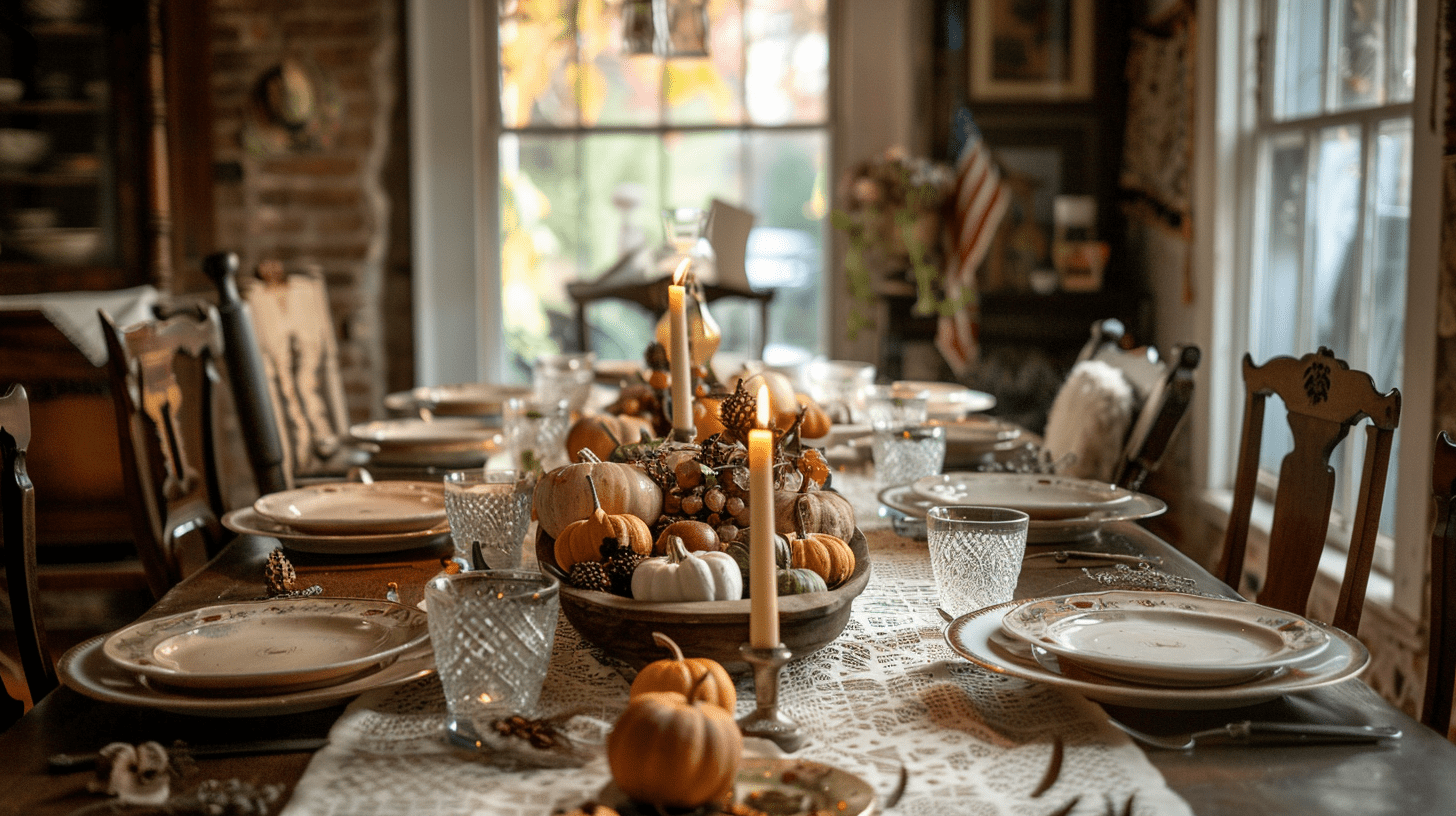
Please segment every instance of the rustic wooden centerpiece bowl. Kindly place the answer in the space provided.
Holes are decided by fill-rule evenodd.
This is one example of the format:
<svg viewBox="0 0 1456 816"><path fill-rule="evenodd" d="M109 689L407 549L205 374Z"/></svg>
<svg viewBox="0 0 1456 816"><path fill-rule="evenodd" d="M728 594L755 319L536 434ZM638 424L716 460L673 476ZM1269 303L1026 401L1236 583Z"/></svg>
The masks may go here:
<svg viewBox="0 0 1456 816"><path fill-rule="evenodd" d="M586 640L637 669L664 656L663 648L654 642L653 632L661 632L673 639L687 656L711 658L723 664L732 673L749 669L738 649L749 640L750 600L691 602L649 602L573 587L562 581L559 603L568 620ZM829 591L779 596L780 636L796 660L816 652L834 640L846 626L854 599L863 591L870 577L870 562L865 535L856 527L848 542L856 557L855 568L849 579ZM535 545L538 562L555 570L555 539L540 531Z"/></svg>

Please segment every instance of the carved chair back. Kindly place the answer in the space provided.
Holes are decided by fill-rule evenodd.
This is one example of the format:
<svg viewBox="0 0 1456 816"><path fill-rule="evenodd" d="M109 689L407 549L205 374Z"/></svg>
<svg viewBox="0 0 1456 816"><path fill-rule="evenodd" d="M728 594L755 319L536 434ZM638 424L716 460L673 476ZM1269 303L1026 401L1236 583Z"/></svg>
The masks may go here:
<svg viewBox="0 0 1456 816"><path fill-rule="evenodd" d="M1430 544L1430 601L1428 662L1421 717L1423 723L1444 735L1449 734L1453 704L1453 686L1456 682L1456 514L1452 513L1456 498L1456 442L1444 431L1438 435L1434 449L1432 473L1432 492L1436 513Z"/></svg>
<svg viewBox="0 0 1456 816"><path fill-rule="evenodd" d="M1275 494L1265 579L1257 594L1260 604L1304 614L1328 533L1337 477L1330 463L1332 453L1353 427L1368 420L1365 453L1344 576L1331 624L1352 634L1357 633L1377 534L1394 431L1398 425L1401 401L1398 389L1378 393L1370 376L1349 366L1324 347L1300 358L1277 357L1257 366L1247 353L1242 362L1246 396L1232 507L1219 574L1226 583L1237 588L1242 578L1251 514L1257 491L1265 405L1270 394L1279 396L1286 409L1294 446L1281 462Z"/></svg>
<svg viewBox="0 0 1456 816"><path fill-rule="evenodd" d="M119 328L103 310L100 314L109 354L109 367L127 495L132 508L133 534L151 591L158 596L214 555L227 540L220 519L225 509L218 467L214 430L214 385L218 378L216 365L221 343L213 314L199 310L195 315L185 313Z"/></svg>
<svg viewBox="0 0 1456 816"><path fill-rule="evenodd" d="M348 417L340 371L338 351L323 274L314 268L286 271L279 261L266 261L260 265L257 273L238 282L252 317L266 388L282 443L283 466L291 481L311 477L341 477L347 470Z"/></svg>
<svg viewBox="0 0 1456 816"><path fill-rule="evenodd" d="M0 547L3 551L6 586L24 679L32 701L37 701L58 685L39 610L36 568L35 508L33 487L26 470L26 454L30 438L30 414L26 390L13 384L0 398ZM6 693L0 695L0 731L6 728L23 714L24 703Z"/></svg>

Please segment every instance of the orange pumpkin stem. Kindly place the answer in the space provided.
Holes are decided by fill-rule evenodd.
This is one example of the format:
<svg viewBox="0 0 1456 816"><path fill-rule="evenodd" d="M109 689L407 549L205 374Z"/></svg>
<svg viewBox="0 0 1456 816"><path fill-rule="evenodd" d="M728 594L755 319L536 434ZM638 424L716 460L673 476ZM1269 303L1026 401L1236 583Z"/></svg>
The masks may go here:
<svg viewBox="0 0 1456 816"><path fill-rule="evenodd" d="M670 650L674 661L681 662L685 659L683 653L678 645L668 636L660 632L653 632L652 635L655 642L659 645Z"/></svg>

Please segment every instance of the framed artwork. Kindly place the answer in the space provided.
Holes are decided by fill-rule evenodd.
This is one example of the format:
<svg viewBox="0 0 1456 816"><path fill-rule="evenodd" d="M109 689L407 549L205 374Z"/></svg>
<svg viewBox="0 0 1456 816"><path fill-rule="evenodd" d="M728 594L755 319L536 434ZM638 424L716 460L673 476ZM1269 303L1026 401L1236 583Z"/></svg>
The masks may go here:
<svg viewBox="0 0 1456 816"><path fill-rule="evenodd" d="M999 167L1011 200L983 267L982 291L1027 290L1038 271L1052 269L1053 202L1058 195L1093 194L1097 151L1094 123L1080 120L1003 125L987 117L979 127Z"/></svg>
<svg viewBox="0 0 1456 816"><path fill-rule="evenodd" d="M971 101L1076 101L1093 97L1094 0L971 0L969 41L970 75L969 90Z"/></svg>

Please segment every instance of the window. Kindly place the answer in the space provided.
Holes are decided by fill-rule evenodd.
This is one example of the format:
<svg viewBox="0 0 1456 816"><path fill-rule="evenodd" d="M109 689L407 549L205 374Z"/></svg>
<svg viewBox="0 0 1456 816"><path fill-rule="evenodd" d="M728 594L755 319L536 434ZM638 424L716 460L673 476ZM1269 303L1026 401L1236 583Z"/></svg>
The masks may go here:
<svg viewBox="0 0 1456 816"><path fill-rule="evenodd" d="M777 289L767 328L768 355L813 353L820 346L821 274L827 201L829 66L826 0L709 0L710 42L708 58L664 58L623 53L619 1L517 0L499 4L499 96L500 266L508 377L528 377L529 361L575 335L566 283L596 280L639 238L656 247L664 238L658 215L664 207L706 207L714 196L757 215L745 265L751 286ZM593 303L588 313L589 346L605 359L640 359L658 317L625 300ZM756 347L757 305L725 298L710 307L724 334L723 352L745 352Z"/></svg>
<svg viewBox="0 0 1456 816"><path fill-rule="evenodd" d="M1246 347L1257 363L1278 355L1299 356L1326 345L1354 368L1369 372L1380 390L1402 387L1412 180L1412 106L1415 78L1415 4L1413 0L1268 0L1258 21L1258 91L1239 138L1251 182L1240 186L1240 221L1250 225L1239 269L1243 324L1236 327L1235 347ZM1351 434L1332 460L1337 472L1334 528L1353 515L1363 456L1364 434ZM1282 405L1269 401L1261 464L1270 483L1291 441ZM1377 567L1391 570L1397 501L1395 495L1401 436L1398 431L1381 523L1385 544L1377 556ZM1242 384L1235 366L1230 390L1242 399Z"/></svg>

